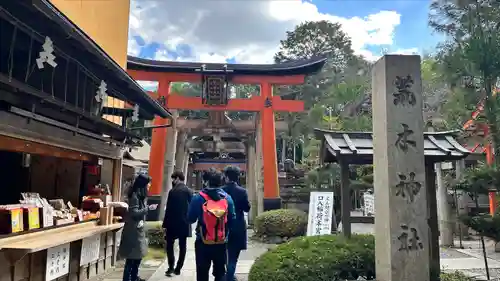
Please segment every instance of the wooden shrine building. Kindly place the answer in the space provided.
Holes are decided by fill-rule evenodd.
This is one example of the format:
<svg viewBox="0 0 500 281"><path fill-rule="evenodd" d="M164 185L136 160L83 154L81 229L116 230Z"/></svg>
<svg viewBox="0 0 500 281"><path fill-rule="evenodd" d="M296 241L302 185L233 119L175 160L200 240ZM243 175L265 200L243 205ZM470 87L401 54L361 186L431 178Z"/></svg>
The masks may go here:
<svg viewBox="0 0 500 281"><path fill-rule="evenodd" d="M0 1L0 175L2 179L0 237L0 278L8 281L31 280L86 280L102 274L116 264L117 254L123 223L117 222L110 208L98 207L93 216L86 216L81 203L106 172L106 178L110 178L110 190L104 192L114 201L120 201L123 151L139 144L140 139L126 128L129 118L152 119L156 116L169 119L170 113L153 99L106 53L76 25L48 1L38 0ZM133 116L121 115L120 110L107 103L109 97L114 97L135 108ZM110 162L111 169L103 171L102 162ZM112 115L117 122L108 121Z"/></svg>

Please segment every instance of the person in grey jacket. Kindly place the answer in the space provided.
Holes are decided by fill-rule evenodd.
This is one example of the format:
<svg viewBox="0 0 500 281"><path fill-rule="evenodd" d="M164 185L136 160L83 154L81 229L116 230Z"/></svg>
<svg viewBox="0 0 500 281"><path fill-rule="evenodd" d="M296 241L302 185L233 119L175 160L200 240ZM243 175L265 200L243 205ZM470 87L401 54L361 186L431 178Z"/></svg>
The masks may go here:
<svg viewBox="0 0 500 281"><path fill-rule="evenodd" d="M127 214L125 217L125 221L118 253L119 256L126 259L123 276L123 281L139 281L143 280L138 277L138 270L142 259L147 253L148 248L145 230L145 217L149 210L154 210L157 206L155 205L147 206L147 192L149 188L151 179L150 177L142 174L139 174L135 179L127 194L128 204L129 205Z"/></svg>

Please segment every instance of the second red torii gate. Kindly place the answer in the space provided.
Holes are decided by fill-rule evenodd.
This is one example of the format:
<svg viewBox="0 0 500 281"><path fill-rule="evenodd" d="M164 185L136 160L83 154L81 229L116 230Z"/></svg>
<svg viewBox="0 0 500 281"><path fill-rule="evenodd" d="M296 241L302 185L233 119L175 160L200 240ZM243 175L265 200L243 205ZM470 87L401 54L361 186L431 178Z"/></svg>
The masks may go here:
<svg viewBox="0 0 500 281"><path fill-rule="evenodd" d="M327 58L318 58L273 65L215 64L155 61L133 57L129 57L127 67L129 73L136 81L158 81L158 93L153 95L168 109L189 110L244 111L260 112L260 123L262 127L262 146L264 189L264 209L275 209L281 206L279 191L277 161L275 124L274 111L300 112L304 110L304 102L294 100L283 100L278 96L273 96L273 85L297 85L305 83L305 76L321 70ZM206 103L203 97L188 97L172 94L169 87L172 82L187 82L196 83L205 82L208 77L224 77L226 83L237 84L252 84L261 86L260 96L254 96L248 99L228 99L226 103L214 105ZM161 195L166 151L167 128L157 128L153 130L149 167L149 173L152 178L151 196ZM154 125L167 125L169 120L155 117Z"/></svg>

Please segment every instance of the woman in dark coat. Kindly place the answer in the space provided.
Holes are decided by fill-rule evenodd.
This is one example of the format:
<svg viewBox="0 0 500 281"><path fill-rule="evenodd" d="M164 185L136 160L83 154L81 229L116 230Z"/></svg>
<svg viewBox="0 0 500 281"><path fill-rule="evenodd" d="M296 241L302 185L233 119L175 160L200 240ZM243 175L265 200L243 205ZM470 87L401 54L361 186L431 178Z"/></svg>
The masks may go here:
<svg viewBox="0 0 500 281"><path fill-rule="evenodd" d="M150 185L151 178L148 176L140 174L136 178L128 193L128 204L129 206L125 221L118 253L121 257L126 259L123 277L123 281L138 281L142 280L138 276L138 270L142 259L147 253L148 246L144 226L145 228L145 217L149 209L153 210L157 207L153 205L148 207L147 202L147 191Z"/></svg>

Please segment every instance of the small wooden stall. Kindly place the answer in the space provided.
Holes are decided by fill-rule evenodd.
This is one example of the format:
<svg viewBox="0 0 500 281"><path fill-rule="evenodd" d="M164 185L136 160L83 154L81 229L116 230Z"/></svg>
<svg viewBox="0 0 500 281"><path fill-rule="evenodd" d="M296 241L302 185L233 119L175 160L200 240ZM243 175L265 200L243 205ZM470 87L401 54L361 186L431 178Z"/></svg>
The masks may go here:
<svg viewBox="0 0 500 281"><path fill-rule="evenodd" d="M103 273L116 262L122 224L114 220L112 208L107 206L108 201L120 201L123 150L139 143L139 139L126 130L127 121L136 117L151 119L156 115L166 119L170 114L144 92L136 82L75 25L47 1L30 0L0 2L0 281L34 280L85 280ZM114 104L108 104L110 96L134 107L134 110L117 110ZM85 198L91 195L98 210L85 210ZM98 189L104 174L110 181L110 188ZM106 115L115 117L121 124L112 123ZM110 165L110 169L102 169L104 161Z"/></svg>
<svg viewBox="0 0 500 281"><path fill-rule="evenodd" d="M315 129L316 138L321 140L320 161L323 163L338 163L341 168L341 218L343 229L343 234L347 236L351 236L351 224L357 222L366 223L368 218L373 221L373 217L351 217L351 207L349 169L349 165L360 165L375 164L373 157L373 136L371 132L352 132L332 131ZM431 234L430 249L439 249L439 236L437 212L436 184L435 163L445 162L463 159L469 155L469 151L460 145L454 138L458 132L452 131L445 132L428 132L424 133L424 149L426 173L426 189L428 201L428 218ZM431 259L436 268L439 268L439 251L431 251Z"/></svg>

